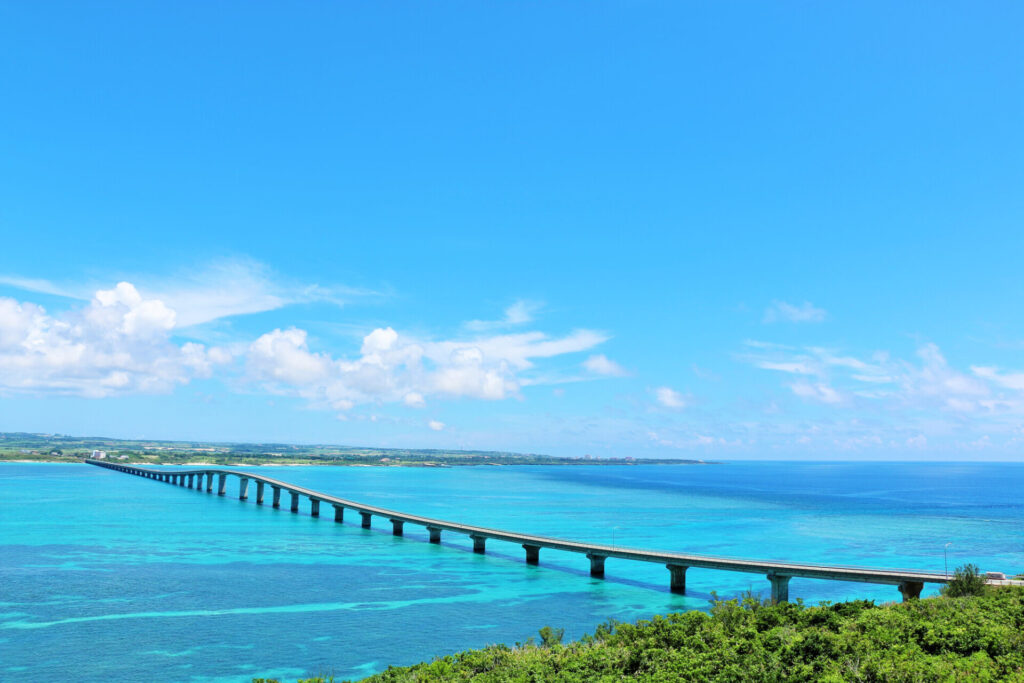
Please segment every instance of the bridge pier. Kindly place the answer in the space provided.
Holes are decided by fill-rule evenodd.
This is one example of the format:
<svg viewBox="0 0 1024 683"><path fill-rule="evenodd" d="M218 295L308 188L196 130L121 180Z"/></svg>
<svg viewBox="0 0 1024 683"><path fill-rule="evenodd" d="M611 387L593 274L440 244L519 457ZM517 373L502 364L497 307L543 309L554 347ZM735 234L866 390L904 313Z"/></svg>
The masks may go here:
<svg viewBox="0 0 1024 683"><path fill-rule="evenodd" d="M605 574L605 564L606 556L593 554L587 554L586 556L590 561L590 576L596 578L604 578Z"/></svg>
<svg viewBox="0 0 1024 683"><path fill-rule="evenodd" d="M528 544L523 544L522 546L525 551L525 563L531 565L539 565L539 558L540 546Z"/></svg>
<svg viewBox="0 0 1024 683"><path fill-rule="evenodd" d="M193 474L189 474L187 480L187 488L192 489L194 488L194 483L195 475Z"/></svg>
<svg viewBox="0 0 1024 683"><path fill-rule="evenodd" d="M471 535L471 539L473 540L473 552L477 554L485 554L486 537L483 536Z"/></svg>
<svg viewBox="0 0 1024 683"><path fill-rule="evenodd" d="M311 498L310 501L310 515L313 517L319 517L319 512L320 500Z"/></svg>
<svg viewBox="0 0 1024 683"><path fill-rule="evenodd" d="M264 500L264 496L265 482L261 481L257 481L257 488L256 505L263 505Z"/></svg>
<svg viewBox="0 0 1024 683"><path fill-rule="evenodd" d="M397 519L389 519L393 527L393 536L403 536L404 521Z"/></svg>
<svg viewBox="0 0 1024 683"><path fill-rule="evenodd" d="M247 500L248 496L248 489L249 479L245 477L240 477L239 500Z"/></svg>
<svg viewBox="0 0 1024 683"><path fill-rule="evenodd" d="M196 484L195 489L198 491L202 491L203 487L204 475L206 473L200 473L196 475Z"/></svg>
<svg viewBox="0 0 1024 683"><path fill-rule="evenodd" d="M183 475L177 475L177 483L179 487L184 487L185 485L185 475L181 474Z"/></svg>
<svg viewBox="0 0 1024 683"><path fill-rule="evenodd" d="M913 599L919 599L923 588L923 582L904 582L897 585L903 599L903 602L907 602Z"/></svg>
<svg viewBox="0 0 1024 683"><path fill-rule="evenodd" d="M361 528L367 529L371 528L372 514L368 512L360 511L361 519Z"/></svg>
<svg viewBox="0 0 1024 683"><path fill-rule="evenodd" d="M442 529L435 527L427 527L429 534L429 542L433 544L441 544L441 533Z"/></svg>
<svg viewBox="0 0 1024 683"><path fill-rule="evenodd" d="M686 590L686 572L689 566L670 564L666 565L670 572L670 592L678 594L685 594Z"/></svg>
<svg viewBox="0 0 1024 683"><path fill-rule="evenodd" d="M291 498L290 505L290 511L297 514L299 507L299 494L294 491L290 491Z"/></svg>
<svg viewBox="0 0 1024 683"><path fill-rule="evenodd" d="M218 495L222 496L226 494L226 484L227 474L218 474Z"/></svg>
<svg viewBox="0 0 1024 683"><path fill-rule="evenodd" d="M774 604L788 602L788 587L792 576L780 575L774 572L768 572L767 577L771 583L771 599Z"/></svg>
<svg viewBox="0 0 1024 683"><path fill-rule="evenodd" d="M280 500L281 488L277 486L272 486L273 494L272 506L276 509L280 507Z"/></svg>
<svg viewBox="0 0 1024 683"><path fill-rule="evenodd" d="M337 524L343 522L344 514L344 507L340 505L334 504L334 520Z"/></svg>

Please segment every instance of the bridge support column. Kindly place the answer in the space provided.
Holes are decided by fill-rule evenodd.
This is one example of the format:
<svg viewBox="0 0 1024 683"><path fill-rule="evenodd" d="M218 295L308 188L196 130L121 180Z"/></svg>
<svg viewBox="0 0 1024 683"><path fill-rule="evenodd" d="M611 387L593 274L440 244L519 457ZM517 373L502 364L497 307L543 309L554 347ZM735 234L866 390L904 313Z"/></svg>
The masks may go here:
<svg viewBox="0 0 1024 683"><path fill-rule="evenodd" d="M203 487L204 473L200 473L196 475L196 484L195 488L197 491L201 491Z"/></svg>
<svg viewBox="0 0 1024 683"><path fill-rule="evenodd" d="M281 491L280 487L272 486L273 494L272 505L275 509L280 507L280 497Z"/></svg>
<svg viewBox="0 0 1024 683"><path fill-rule="evenodd" d="M248 489L249 479L245 477L241 477L240 480L239 496L239 500L247 500L248 496Z"/></svg>
<svg viewBox="0 0 1024 683"><path fill-rule="evenodd" d="M531 565L539 565L539 558L540 546L528 544L523 544L522 546L525 551L525 563Z"/></svg>
<svg viewBox="0 0 1024 683"><path fill-rule="evenodd" d="M473 541L473 552L477 554L485 554L485 549L486 537L473 535L470 537Z"/></svg>
<svg viewBox="0 0 1024 683"><path fill-rule="evenodd" d="M319 517L319 512L320 500L310 498L310 515L313 517Z"/></svg>
<svg viewBox="0 0 1024 683"><path fill-rule="evenodd" d="M257 488L256 505L262 505L264 501L264 496L265 482L261 481L257 481Z"/></svg>
<svg viewBox="0 0 1024 683"><path fill-rule="evenodd" d="M441 544L441 533L442 529L435 527L427 527L429 534L429 542L433 544Z"/></svg>
<svg viewBox="0 0 1024 683"><path fill-rule="evenodd" d="M685 594L686 590L686 572L689 566L669 564L665 566L670 570L670 592L678 594Z"/></svg>
<svg viewBox="0 0 1024 683"><path fill-rule="evenodd" d="M206 492L211 494L213 490L214 474L215 473L209 472L207 474L207 479Z"/></svg>
<svg viewBox="0 0 1024 683"><path fill-rule="evenodd" d="M913 599L919 599L923 588L923 582L903 582L898 585L898 588L905 603Z"/></svg>
<svg viewBox="0 0 1024 683"><path fill-rule="evenodd" d="M344 514L344 507L340 505L333 505L334 509L334 520L337 524L343 522Z"/></svg>
<svg viewBox="0 0 1024 683"><path fill-rule="evenodd" d="M361 527L367 529L371 528L372 514L368 512L360 511L361 519Z"/></svg>
<svg viewBox="0 0 1024 683"><path fill-rule="evenodd" d="M777 603L788 602L788 590L789 582L792 577L778 574L774 572L770 572L767 576L771 583L771 598L773 603Z"/></svg>
<svg viewBox="0 0 1024 683"><path fill-rule="evenodd" d="M297 514L299 507L299 494L294 491L290 491L291 498L290 507L290 511Z"/></svg>
<svg viewBox="0 0 1024 683"><path fill-rule="evenodd" d="M587 557L590 561L590 576L596 578L604 578L605 574L605 564L606 556L591 554L587 554Z"/></svg>
<svg viewBox="0 0 1024 683"><path fill-rule="evenodd" d="M397 519L390 519L393 526L393 536L403 536L404 521Z"/></svg>
<svg viewBox="0 0 1024 683"><path fill-rule="evenodd" d="M226 481L227 475L223 474L218 474L218 495L222 496L226 494Z"/></svg>

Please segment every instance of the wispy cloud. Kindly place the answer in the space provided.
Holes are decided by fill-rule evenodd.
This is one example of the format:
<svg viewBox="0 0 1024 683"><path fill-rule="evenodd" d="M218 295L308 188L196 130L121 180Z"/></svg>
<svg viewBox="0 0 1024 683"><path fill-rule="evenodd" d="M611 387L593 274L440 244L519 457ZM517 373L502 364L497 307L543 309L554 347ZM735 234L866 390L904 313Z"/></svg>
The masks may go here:
<svg viewBox="0 0 1024 683"><path fill-rule="evenodd" d="M217 261L195 268L183 269L169 276L146 274L134 275L126 278L145 299L159 301L176 312L175 329L183 329L225 318L271 311L295 304L323 302L340 306L355 298L381 295L374 291L335 285L295 282L276 274L263 264L245 257ZM88 283L55 283L47 280L26 278L12 275L0 275L0 283L26 291L88 301L94 291L104 286Z"/></svg>
<svg viewBox="0 0 1024 683"><path fill-rule="evenodd" d="M619 364L611 360L605 354L596 354L588 357L582 364L587 371L595 375L613 377L620 377L628 375L628 372Z"/></svg>
<svg viewBox="0 0 1024 683"><path fill-rule="evenodd" d="M806 301L801 304L793 304L783 301L775 300L765 311L763 319L764 323L772 323L782 321L797 323L806 323L821 322L825 320L827 314L825 310L817 307Z"/></svg>
<svg viewBox="0 0 1024 683"><path fill-rule="evenodd" d="M667 386L662 386L654 389L655 398L659 404L669 409L678 410L685 408L688 404L687 398L679 392Z"/></svg>
<svg viewBox="0 0 1024 683"><path fill-rule="evenodd" d="M543 303L526 300L517 300L505 309L503 317L498 320L472 320L465 323L465 327L472 331L482 332L506 328L524 324L534 321L536 313L543 307Z"/></svg>

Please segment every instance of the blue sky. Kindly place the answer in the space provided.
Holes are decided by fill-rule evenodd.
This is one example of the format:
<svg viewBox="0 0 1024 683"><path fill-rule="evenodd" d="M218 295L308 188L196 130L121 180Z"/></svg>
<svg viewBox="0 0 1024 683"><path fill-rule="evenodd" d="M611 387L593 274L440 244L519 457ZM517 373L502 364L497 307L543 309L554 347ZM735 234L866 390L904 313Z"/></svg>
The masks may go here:
<svg viewBox="0 0 1024 683"><path fill-rule="evenodd" d="M512 450L544 453L718 458L1021 459L1024 430L1024 235L1024 47L1018 37L1024 11L1017 3L188 3L39 3L0 4L0 430L142 437Z"/></svg>

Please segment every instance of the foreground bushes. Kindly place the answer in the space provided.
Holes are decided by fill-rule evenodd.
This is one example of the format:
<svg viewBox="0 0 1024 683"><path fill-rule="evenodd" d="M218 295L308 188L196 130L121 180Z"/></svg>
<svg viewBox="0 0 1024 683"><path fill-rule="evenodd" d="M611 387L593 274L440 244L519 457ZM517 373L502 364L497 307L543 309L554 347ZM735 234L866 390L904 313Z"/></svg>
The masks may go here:
<svg viewBox="0 0 1024 683"><path fill-rule="evenodd" d="M545 627L541 632L541 644L497 645L465 652L409 667L393 667L365 681L376 683L476 680L482 682L519 681L559 681L574 682L636 680L659 681L915 681L1024 681L1024 588L985 589L980 596L940 597L878 606L868 600L811 607L790 603L770 605L753 598L717 602L709 615L701 612L676 613L635 624L607 623L576 643L561 645L561 632ZM327 683L322 677L304 683Z"/></svg>
<svg viewBox="0 0 1024 683"><path fill-rule="evenodd" d="M699 612L678 613L635 624L608 624L578 642L570 644L528 645L515 648L499 645L453 655L410 667L395 667L365 680L380 683L451 680L508 681L610 681L631 678L661 681L1024 681L1024 588L1003 588L972 597L943 597L877 606L872 602L862 601L810 607L795 604L765 605L754 599L716 603L710 615Z"/></svg>

